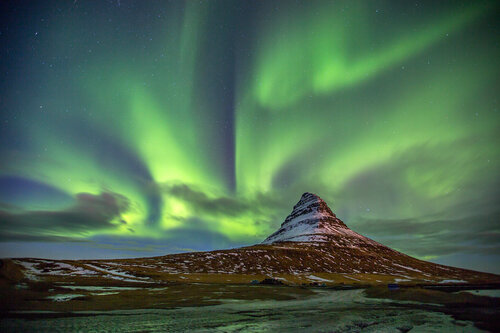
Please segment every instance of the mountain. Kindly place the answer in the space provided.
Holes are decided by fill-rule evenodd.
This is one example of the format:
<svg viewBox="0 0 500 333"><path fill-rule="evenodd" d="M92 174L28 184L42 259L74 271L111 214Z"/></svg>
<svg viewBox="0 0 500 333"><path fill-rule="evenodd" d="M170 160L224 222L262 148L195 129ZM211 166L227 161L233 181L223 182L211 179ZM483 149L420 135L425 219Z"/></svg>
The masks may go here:
<svg viewBox="0 0 500 333"><path fill-rule="evenodd" d="M196 252L176 254L147 258L104 260L47 260L29 258L5 260L0 268L0 274L12 281L45 281L59 283L98 284L143 284L173 282L243 283L270 277L282 280L286 283L295 284L318 282L330 284L379 284L394 282L411 284L456 283L500 283L500 276L426 262L401 253L357 233L348 228L330 209L320 197L311 193L304 193L289 215L278 230L264 240L262 244L233 249L204 252Z"/></svg>
<svg viewBox="0 0 500 333"><path fill-rule="evenodd" d="M317 242L334 244L338 246L360 246L363 244L379 245L379 244L351 230L339 219L335 215L324 201L318 196L314 194L305 192L299 201L277 231L264 240L263 244L270 244L282 242Z"/></svg>

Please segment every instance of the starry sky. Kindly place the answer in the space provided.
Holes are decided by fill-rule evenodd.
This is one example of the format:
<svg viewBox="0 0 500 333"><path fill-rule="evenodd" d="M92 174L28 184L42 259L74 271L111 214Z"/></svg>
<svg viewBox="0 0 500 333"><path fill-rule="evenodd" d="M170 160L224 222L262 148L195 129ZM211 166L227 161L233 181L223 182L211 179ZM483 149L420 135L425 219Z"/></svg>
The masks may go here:
<svg viewBox="0 0 500 333"><path fill-rule="evenodd" d="M500 273L500 117L498 100L500 83L499 6L495 1L118 1L71 1L5 1L0 4L0 246L0 257L109 258L149 256L197 250L211 250L255 244L277 229L305 191L319 194L351 229L407 254L435 262Z"/></svg>

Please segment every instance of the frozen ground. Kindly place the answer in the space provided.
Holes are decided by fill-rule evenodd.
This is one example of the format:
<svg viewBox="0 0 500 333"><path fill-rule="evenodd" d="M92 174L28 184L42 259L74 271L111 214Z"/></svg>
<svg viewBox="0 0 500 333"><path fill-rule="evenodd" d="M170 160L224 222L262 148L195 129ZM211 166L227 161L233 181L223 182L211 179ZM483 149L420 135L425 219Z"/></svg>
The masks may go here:
<svg viewBox="0 0 500 333"><path fill-rule="evenodd" d="M458 321L444 314L396 304L383 300L364 298L362 290L346 290L342 291L322 290L316 296L286 301L246 301L228 300L224 304L211 306L178 308L167 310L139 310L96 312L79 312L77 317L34 319L0 319L0 332L72 332L76 331L93 332L176 332L182 331L197 332L239 332L243 331L262 332L409 332L482 332L473 326L471 322Z"/></svg>

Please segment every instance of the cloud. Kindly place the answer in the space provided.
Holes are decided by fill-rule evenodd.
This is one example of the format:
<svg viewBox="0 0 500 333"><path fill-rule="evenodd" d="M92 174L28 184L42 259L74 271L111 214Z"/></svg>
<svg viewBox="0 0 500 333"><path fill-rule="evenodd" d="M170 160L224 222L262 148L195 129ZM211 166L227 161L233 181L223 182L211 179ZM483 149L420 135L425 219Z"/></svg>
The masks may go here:
<svg viewBox="0 0 500 333"><path fill-rule="evenodd" d="M276 211L281 211L284 207L287 211L291 208L282 196L278 196L273 192L255 194L251 197L237 196L211 196L202 190L187 184L182 183L180 184L164 184L160 186L166 194L181 200L190 206L197 216L241 217L247 215L254 216L257 220L262 218L276 215Z"/></svg>
<svg viewBox="0 0 500 333"><path fill-rule="evenodd" d="M403 252L421 257L450 255L464 253L475 254L479 253L500 254L498 245L500 241L500 210L498 205L500 196L500 179L486 177L494 166L486 166L475 162L479 154L473 140L464 140L445 145L424 145L413 148L394 156L385 163L365 170L351 179L340 191L343 195L342 201L349 212L351 223L355 230Z"/></svg>
<svg viewBox="0 0 500 333"><path fill-rule="evenodd" d="M71 207L66 209L53 211L31 211L27 210L12 212L5 210L0 210L0 241L61 241L78 240L80 235L84 235L93 231L101 231L116 228L117 224L122 224L120 217L122 213L127 211L129 206L129 200L121 195L109 192L104 192L98 195L94 195L87 193L78 193L75 198L76 203Z"/></svg>
<svg viewBox="0 0 500 333"><path fill-rule="evenodd" d="M500 210L492 214L469 216L457 219L445 220L429 220L425 218L419 219L392 220L376 219L365 219L359 222L356 229L387 245L398 249L409 254L420 256L438 256L459 253L477 253L500 254L500 249L498 245L500 241Z"/></svg>
<svg viewBox="0 0 500 333"><path fill-rule="evenodd" d="M196 218L191 218L186 221L184 226L167 230L164 237L165 241L171 246L179 248L188 248L197 251L203 251L217 249L233 248L240 246L248 245L249 242L235 241L222 232L214 230L210 230L210 223L206 221ZM254 244L261 240L258 238L248 238Z"/></svg>
<svg viewBox="0 0 500 333"><path fill-rule="evenodd" d="M194 217L184 220L182 225L166 230L157 230L156 234L157 238L138 236L124 236L100 235L92 237L88 239L89 243L84 245L104 249L134 252L150 252L159 255L170 253L188 252L195 251L204 251L216 249L225 249L248 245L248 242L236 241L231 239L223 233L216 230L210 230L211 225L209 221ZM253 243L257 243L261 239L252 239Z"/></svg>
<svg viewBox="0 0 500 333"><path fill-rule="evenodd" d="M218 197L212 198L202 191L195 189L186 184L177 184L175 185L165 186L163 187L167 193L190 204L196 211L212 215L221 215L234 216L239 215L246 211L250 210L259 209L259 207L254 207L250 203L238 198L232 197Z"/></svg>

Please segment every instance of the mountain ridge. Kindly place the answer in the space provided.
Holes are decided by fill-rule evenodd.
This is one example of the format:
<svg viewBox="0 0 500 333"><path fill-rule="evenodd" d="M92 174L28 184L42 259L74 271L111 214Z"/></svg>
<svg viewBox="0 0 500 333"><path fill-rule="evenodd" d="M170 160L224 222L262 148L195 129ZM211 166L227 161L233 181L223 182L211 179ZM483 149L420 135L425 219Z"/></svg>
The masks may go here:
<svg viewBox="0 0 500 333"><path fill-rule="evenodd" d="M277 243L286 241L303 242L335 242L340 237L357 238L370 243L376 243L376 242L351 230L346 224L335 215L324 200L317 195L309 192L305 192L277 231L265 239L262 243L267 244Z"/></svg>
<svg viewBox="0 0 500 333"><path fill-rule="evenodd" d="M280 279L289 284L315 283L340 284L376 284L391 283L422 284L449 283L467 283L471 284L500 283L499 275L437 264L417 259L392 249L353 231L333 213L326 203L317 195L305 192L276 232L267 237L261 244L232 249L174 254L156 257L127 259L97 260L53 260L28 258L4 260L0 270L2 276L15 281L46 281L58 283L103 284L143 284L175 282L234 283L248 283L253 280L269 277Z"/></svg>

